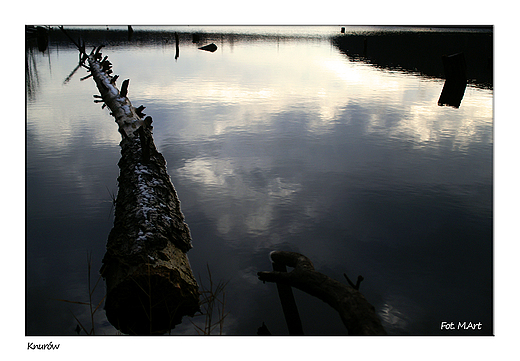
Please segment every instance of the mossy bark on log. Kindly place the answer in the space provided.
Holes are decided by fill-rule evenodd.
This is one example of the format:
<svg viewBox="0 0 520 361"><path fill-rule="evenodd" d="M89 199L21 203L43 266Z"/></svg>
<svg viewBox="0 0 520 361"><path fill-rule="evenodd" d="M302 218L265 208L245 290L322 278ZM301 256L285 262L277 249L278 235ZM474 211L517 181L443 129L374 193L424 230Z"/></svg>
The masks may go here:
<svg viewBox="0 0 520 361"><path fill-rule="evenodd" d="M377 316L374 306L370 304L360 292L352 287L342 283L316 271L310 259L303 255L295 252L273 251L270 256L274 263L277 263L295 268L289 272L280 272L276 271L268 272L258 272L259 279L265 282L273 282L285 284L296 288L320 299L328 304L336 310L339 314L350 335L387 335L383 327L380 320Z"/></svg>
<svg viewBox="0 0 520 361"><path fill-rule="evenodd" d="M124 82L125 90L123 95L115 86L116 77L112 77L105 71L111 67L102 61L99 48L88 56L89 67L104 103L108 106L118 125L122 136L118 183L119 188L116 200L114 226L109 235L101 272L106 282L107 292L105 307L107 318L121 332L134 335L164 334L180 323L184 315L193 316L199 309L199 290L186 253L192 246L190 232L180 208L180 202L167 170L165 158L158 152L154 143L150 116L142 119L127 97L128 81Z"/></svg>

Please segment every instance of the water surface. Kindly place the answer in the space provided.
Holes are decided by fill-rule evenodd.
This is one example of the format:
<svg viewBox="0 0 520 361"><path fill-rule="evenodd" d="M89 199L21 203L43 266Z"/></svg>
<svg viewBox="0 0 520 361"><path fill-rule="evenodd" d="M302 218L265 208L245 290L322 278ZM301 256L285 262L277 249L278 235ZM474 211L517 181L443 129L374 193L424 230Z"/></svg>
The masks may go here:
<svg viewBox="0 0 520 361"><path fill-rule="evenodd" d="M193 237L194 248L187 253L199 283L207 283L207 265L214 280L227 281L225 335L254 335L263 321L274 335L288 334L275 285L258 282L256 272L272 269L268 255L273 249L300 252L311 258L317 270L344 282L343 272L353 279L363 274L362 292L375 307L388 333L399 335L448 335L439 329L441 321L482 322L482 330L448 333L469 335L492 334L492 283L493 89L468 85L459 108L437 106L444 79L388 68L345 55L329 37L340 33L338 28L223 28L175 28L182 36L177 55L173 33L164 31L151 33L135 28L135 39L127 40L125 32L108 31L91 34L94 40L108 44L104 50L120 80L130 78L129 96L134 106L146 105L145 113L153 117L155 143L165 159ZM45 53L28 46L26 56L27 124L27 235L26 334L31 335L73 335L77 324L72 313L83 323L90 325L89 307L56 301L62 299L88 302L87 253L92 255L92 277L96 280L112 223L112 196L116 194L120 137L113 119L91 96L97 93L93 80L78 80L88 73L81 68L66 81L78 63L78 51L52 33ZM343 335L347 333L336 313L324 303L296 290L295 294L306 335ZM100 311L95 318L96 334L118 334ZM186 319L171 334L197 334L193 325ZM213 42L219 47L213 54L197 47ZM105 290L99 285L92 297L99 302ZM200 43L193 43L193 32L202 34Z"/></svg>

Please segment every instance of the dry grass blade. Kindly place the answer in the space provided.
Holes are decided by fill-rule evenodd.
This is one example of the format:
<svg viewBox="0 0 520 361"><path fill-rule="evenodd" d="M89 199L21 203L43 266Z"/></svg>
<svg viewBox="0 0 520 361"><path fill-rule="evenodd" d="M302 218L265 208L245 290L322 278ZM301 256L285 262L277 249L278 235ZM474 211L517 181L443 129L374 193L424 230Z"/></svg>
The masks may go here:
<svg viewBox="0 0 520 361"><path fill-rule="evenodd" d="M190 321L196 328L197 332L204 335L210 335L218 325L219 328L219 334L223 335L223 329L224 321L227 315L224 313L225 297L225 288L229 281L225 282L221 282L214 284L210 268L208 264L207 266L209 286L207 289L202 282L200 283L201 299L200 304L201 310L201 314L205 316L204 328L201 327ZM213 319L215 315L219 318L214 323Z"/></svg>
<svg viewBox="0 0 520 361"><path fill-rule="evenodd" d="M72 311L70 311L80 327L84 330L87 335L95 335L94 315L103 303L106 297L106 293L103 297L93 310L93 302L92 297L94 292L102 277L100 275L93 288L91 288L91 277L92 261L91 254L87 252L87 257L88 279L88 290L89 302L74 301L62 299L55 299L55 300L69 303L89 306L90 311L91 327L90 332L86 329L76 316Z"/></svg>
<svg viewBox="0 0 520 361"><path fill-rule="evenodd" d="M95 313L102 304L106 297L106 294L101 300L96 307L93 312Z"/></svg>
<svg viewBox="0 0 520 361"><path fill-rule="evenodd" d="M53 299L55 300L63 302L71 303L76 304L89 305L89 303L77 301L73 301L61 299Z"/></svg>
<svg viewBox="0 0 520 361"><path fill-rule="evenodd" d="M94 292L97 286L102 278L101 274L98 278L98 281L97 279L96 283L90 292L90 295L91 297Z"/></svg>
<svg viewBox="0 0 520 361"><path fill-rule="evenodd" d="M191 320L190 321L194 327L195 327L197 332L199 335L203 335L205 334L205 330L201 328L201 327L197 325Z"/></svg>
<svg viewBox="0 0 520 361"><path fill-rule="evenodd" d="M82 324L79 320L74 314L74 313L71 312L73 316L78 323L78 324L84 331L87 335L91 335L90 334Z"/></svg>

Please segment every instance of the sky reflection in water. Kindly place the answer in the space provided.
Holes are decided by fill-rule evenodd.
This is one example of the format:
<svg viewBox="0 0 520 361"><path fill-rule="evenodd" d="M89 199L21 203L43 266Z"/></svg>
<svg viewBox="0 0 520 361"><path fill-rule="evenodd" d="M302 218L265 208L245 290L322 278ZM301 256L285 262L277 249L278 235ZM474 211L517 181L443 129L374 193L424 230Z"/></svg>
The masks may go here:
<svg viewBox="0 0 520 361"><path fill-rule="evenodd" d="M228 279L226 334L253 334L264 321L274 334L287 334L275 287L258 281L255 272L272 269L267 256L272 249L298 251L310 257L318 270L342 281L344 271L352 277L362 274L366 279L361 288L370 302L374 304L388 331L397 334L438 334L440 319L483 321L491 328L492 170L492 92L468 86L460 109L436 106L444 81L379 69L343 56L327 39L236 41L213 39L219 48L214 54L183 44L177 62L172 44L104 49L117 74L131 79L129 96L134 106L146 105L145 113L153 117L155 142L165 158L193 236L194 248L188 253L195 275L203 278L208 263L215 279ZM66 86L61 84L78 60L73 50L50 51L49 55L37 54L41 90L28 105L27 127L28 141L28 292L52 285L58 293L65 285L51 279L57 268L37 274L33 268L56 256L58 264L70 262L70 253L92 250L100 261L111 224L108 190L116 190L119 133L109 115L92 104L93 82L78 82L81 73ZM339 318L320 301L296 291L305 332L309 334L346 334ZM64 239L48 240L73 217L75 228L67 234L76 235L87 229L89 233L72 246ZM78 297L84 270L74 270L73 291L55 298ZM65 333L73 323L62 319L53 332ZM173 332L194 333L187 321ZM44 249L52 241L61 255L51 255ZM34 324L26 332L42 332L42 325ZM30 298L28 307L47 307ZM100 319L104 331L111 334L110 327Z"/></svg>

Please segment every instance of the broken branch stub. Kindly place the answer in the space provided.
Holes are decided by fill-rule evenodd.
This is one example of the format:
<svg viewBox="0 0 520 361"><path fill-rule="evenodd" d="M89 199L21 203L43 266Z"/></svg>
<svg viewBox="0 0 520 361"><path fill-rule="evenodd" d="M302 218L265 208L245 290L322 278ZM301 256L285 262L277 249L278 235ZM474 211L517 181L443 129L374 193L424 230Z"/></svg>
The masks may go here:
<svg viewBox="0 0 520 361"><path fill-rule="evenodd" d="M273 251L270 256L274 263L278 263L284 265L295 268L289 272L258 272L258 277L261 281L268 282L282 283L296 288L320 299L328 304L336 310L339 314L350 335L387 335L376 313L374 308L359 291L353 288L316 271L310 259L303 255L295 252Z"/></svg>
<svg viewBox="0 0 520 361"><path fill-rule="evenodd" d="M126 334L142 335L166 333L180 323L184 315L193 316L199 309L199 290L186 253L192 246L190 232L180 208L180 202L167 170L165 158L157 151L152 134L151 118L142 119L127 97L128 80L124 81L121 93L115 86L115 78L103 71L102 56L99 47L88 56L89 68L104 102L109 107L122 135L118 183L119 188L116 200L114 225L108 237L107 249L100 272L106 281L107 291L105 306L107 318L117 329Z"/></svg>

